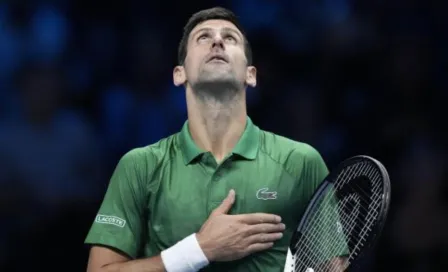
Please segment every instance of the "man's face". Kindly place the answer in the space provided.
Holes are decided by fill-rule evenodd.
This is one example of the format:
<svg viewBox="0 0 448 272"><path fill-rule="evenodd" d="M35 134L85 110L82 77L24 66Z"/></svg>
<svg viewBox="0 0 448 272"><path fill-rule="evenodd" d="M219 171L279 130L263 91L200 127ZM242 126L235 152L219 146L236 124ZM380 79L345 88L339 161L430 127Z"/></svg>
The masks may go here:
<svg viewBox="0 0 448 272"><path fill-rule="evenodd" d="M217 92L223 91L227 89L240 89L246 84L255 86L255 67L247 67L247 61L245 53L244 38L241 32L230 22L223 20L209 20L197 25L191 32L189 36L187 48L187 55L183 66L186 82L195 89L196 88L213 89Z"/></svg>

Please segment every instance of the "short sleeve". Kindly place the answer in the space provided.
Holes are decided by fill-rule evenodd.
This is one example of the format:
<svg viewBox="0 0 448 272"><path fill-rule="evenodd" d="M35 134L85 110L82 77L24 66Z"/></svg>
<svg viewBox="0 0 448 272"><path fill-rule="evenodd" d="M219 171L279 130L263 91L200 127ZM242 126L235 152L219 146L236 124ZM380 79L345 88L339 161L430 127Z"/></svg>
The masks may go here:
<svg viewBox="0 0 448 272"><path fill-rule="evenodd" d="M319 186L326 177L328 175L329 171L323 158L319 152L314 148L309 145L307 151L305 155L305 163L304 176L303 178L307 188L308 193L310 197Z"/></svg>
<svg viewBox="0 0 448 272"><path fill-rule="evenodd" d="M126 254L132 258L136 258L142 244L143 227L146 222L143 222L146 203L146 193L142 184L142 167L143 163L137 160L141 160L134 151L130 151L121 158L116 167L113 173L103 200L97 214L85 240L85 244L91 244L107 246L118 250Z"/></svg>

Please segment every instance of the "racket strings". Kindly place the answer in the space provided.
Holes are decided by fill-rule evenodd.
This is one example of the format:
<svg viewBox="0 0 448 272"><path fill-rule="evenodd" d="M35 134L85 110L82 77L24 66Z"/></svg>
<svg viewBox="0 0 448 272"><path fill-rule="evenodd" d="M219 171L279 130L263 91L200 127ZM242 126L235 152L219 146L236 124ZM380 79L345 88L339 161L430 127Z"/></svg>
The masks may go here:
<svg viewBox="0 0 448 272"><path fill-rule="evenodd" d="M320 209L320 213L318 213L314 216L312 220L309 221L308 225L316 225L316 224L318 220L322 221L322 215L323 211L324 210ZM327 197L324 202L326 202L325 204L321 204L321 205L327 208L331 205L324 205L327 204L332 199L328 197ZM346 198L344 198L343 201L346 202L347 202ZM352 198L353 196L354 195L350 195L349 198ZM309 234L309 228L307 233L306 231L307 234ZM336 206L333 206L331 207L336 208ZM338 205L341 206L343 207L343 205ZM366 211L365 209L362 210ZM307 236L310 238L312 237ZM358 196L357 196L358 198L360 197ZM342 204L347 204L345 203L344 203ZM323 223L321 222L320 222L318 223ZM314 237L312 238L317 238L315 237ZM346 223L345 221L344 223ZM333 193L334 195L334 192Z"/></svg>
<svg viewBox="0 0 448 272"><path fill-rule="evenodd" d="M350 254L349 261L354 254L357 254L357 250L360 249L365 239L365 234L371 229L370 227L378 216L378 208L381 202L379 202L381 185L378 181L381 177L375 166L361 162L346 168L339 174L334 184L336 189L329 193L329 197L325 197L320 206L325 208L320 210L313 217L306 226L301 238L296 244L295 248L299 250L296 253L295 264L303 265L306 268L321 262L321 258L335 252L341 252L345 249L345 244L338 241L338 235L331 236L326 239L320 239L324 230L323 228L319 229L318 228L312 229L307 226L324 226L327 222L323 220L330 215L343 215L337 223L338 232L343 233L347 233L349 237L348 242L350 248L355 248ZM371 194L366 193L361 187L355 189L364 196L354 195L350 195L343 199L339 205L328 205L337 190L342 188L347 182L358 176L365 176L369 177L373 184L370 190ZM353 238L355 232L361 237L354 246ZM360 213L365 214L364 218L365 224L359 224ZM343 208L350 209L351 213L347 214ZM297 258L297 256L306 256L306 259ZM352 207L348 207L351 202L355 203ZM367 203L370 208L364 208ZM365 226L359 230L359 225ZM302 254L304 250L308 254ZM369 201L364 198L370 198Z"/></svg>
<svg viewBox="0 0 448 272"><path fill-rule="evenodd" d="M352 256L357 254L356 249L361 243L361 246L364 241L365 235L369 229L369 225L374 222L375 215L372 215L373 220L368 220L370 219L366 217L364 221L367 221L367 224L361 224L361 222L357 222L358 224L354 222L361 220L359 216L361 206L360 201L364 200L357 195L356 194L357 198L352 195L349 195L341 201L341 203L338 207L338 214L341 215L342 213L342 225L346 227L344 233L347 233L350 237L348 240L349 248L353 248L353 237L352 237L355 232L361 237L356 246L354 246L355 250L351 254ZM355 201L354 207L351 207L351 213L347 213L342 209L347 207L348 199L353 199L354 197L357 201ZM335 245L340 247L336 250L343 250L344 246L340 243L337 243L337 239L332 239L330 245ZM372 189L372 191L376 191L376 187L380 188L379 183L374 183L375 185ZM377 179L379 175L372 176L373 181ZM359 225L366 227L359 230ZM363 208L362 211L366 211ZM347 230L347 225L349 227ZM379 207L379 203L377 206ZM325 271L329 271L328 269ZM372 202L369 203L372 204ZM375 209L375 207L372 208Z"/></svg>
<svg viewBox="0 0 448 272"><path fill-rule="evenodd" d="M309 252L308 257L308 261L312 263L316 263L317 262L312 260L317 260L322 259L322 255L327 256L331 256L332 253L337 252L343 252L345 246L335 237L339 236L336 234L335 236L323 237L326 239L317 239L313 238L307 239L313 241L322 241L320 242L314 243L314 247L310 248L312 243L304 241L301 247L301 251L305 251ZM340 223L337 228L342 229L342 225ZM338 230L338 232L343 232L340 230ZM347 231L353 231L352 229ZM364 232L366 231L361 231ZM327 271L329 270L324 270Z"/></svg>
<svg viewBox="0 0 448 272"><path fill-rule="evenodd" d="M344 198L341 202L340 206L341 208L349 206L351 202L356 203L351 208L352 214L351 214L353 218L358 218L359 214L360 214L361 210L364 210L360 203L363 200L357 195L349 195L348 197ZM357 226L356 224L350 225L346 224L344 225L349 227L348 228L345 233L352 233L352 232ZM338 222L337 224L341 225L341 228L343 228L344 221L342 224ZM345 218L346 217L342 218L345 219Z"/></svg>
<svg viewBox="0 0 448 272"><path fill-rule="evenodd" d="M370 197L369 207L366 215L364 219L364 224L359 224L363 226L358 235L359 239L355 246L353 248L352 256L355 255L355 256L359 254L358 250L360 251L363 245L366 240L366 234L372 230L372 226L377 219L379 215L379 209L381 205L381 194L380 190L382 186L380 180L381 176L378 172L373 178L372 176L372 182L374 185L372 189L372 193ZM350 243L354 239L349 239ZM353 236L353 233L350 233L350 236Z"/></svg>
<svg viewBox="0 0 448 272"><path fill-rule="evenodd" d="M355 208L356 207L352 208L352 213L344 213L344 211L339 211L339 214L345 215L342 219L343 225L346 226L345 231L348 235L348 244L349 248L353 248L348 260L349 261L360 252L357 251L362 248L363 244L366 240L365 238L367 233L371 230L371 226L378 216L378 213L376 209L380 207L380 202L369 202L370 206L369 210L373 212L366 214L365 209L361 209L364 213L364 218L358 216L360 211ZM355 245L354 243L355 239L354 237L356 233L359 239ZM324 271L332 271L328 264ZM358 207L362 207L359 202L355 203ZM371 191L375 192L377 188L373 187ZM342 248L340 243L335 243L335 245L338 245ZM351 228L347 229L347 226L355 226ZM374 183L379 188L379 183ZM376 198L372 193L371 198ZM359 226L364 226L360 230ZM373 177L374 181L377 177ZM333 269L337 269L335 266ZM362 201L362 197L360 200ZM371 205L374 204L374 206Z"/></svg>

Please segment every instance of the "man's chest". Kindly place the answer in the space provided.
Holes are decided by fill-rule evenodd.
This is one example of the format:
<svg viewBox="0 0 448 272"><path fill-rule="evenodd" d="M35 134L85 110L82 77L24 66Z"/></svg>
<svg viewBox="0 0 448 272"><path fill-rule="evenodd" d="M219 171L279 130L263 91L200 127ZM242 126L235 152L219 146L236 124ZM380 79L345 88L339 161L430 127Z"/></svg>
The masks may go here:
<svg viewBox="0 0 448 272"><path fill-rule="evenodd" d="M159 176L159 186L157 192L152 196L149 204L150 216L150 222L148 226L151 236L156 239L160 247L168 247L192 233L197 232L213 210L220 205L227 195L230 189L234 189L236 193L236 200L228 214L263 213L273 213L281 216L287 225L291 225L295 223L296 214L299 210L299 203L301 199L300 187L296 179L287 173L280 167L271 166L267 169L261 169L259 165L247 161L213 170L198 165L182 171L171 171L169 175L165 174Z"/></svg>

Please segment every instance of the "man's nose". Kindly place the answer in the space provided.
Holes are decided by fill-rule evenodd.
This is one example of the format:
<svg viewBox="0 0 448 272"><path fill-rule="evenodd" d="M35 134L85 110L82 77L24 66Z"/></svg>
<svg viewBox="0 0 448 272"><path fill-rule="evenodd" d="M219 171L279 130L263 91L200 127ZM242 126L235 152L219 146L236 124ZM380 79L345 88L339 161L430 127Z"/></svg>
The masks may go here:
<svg viewBox="0 0 448 272"><path fill-rule="evenodd" d="M213 40L212 47L213 48L220 49L224 49L224 43L222 38L221 35L215 35Z"/></svg>

